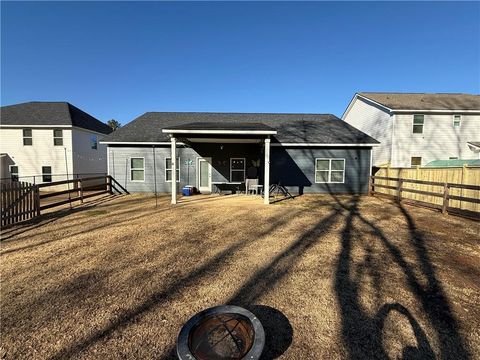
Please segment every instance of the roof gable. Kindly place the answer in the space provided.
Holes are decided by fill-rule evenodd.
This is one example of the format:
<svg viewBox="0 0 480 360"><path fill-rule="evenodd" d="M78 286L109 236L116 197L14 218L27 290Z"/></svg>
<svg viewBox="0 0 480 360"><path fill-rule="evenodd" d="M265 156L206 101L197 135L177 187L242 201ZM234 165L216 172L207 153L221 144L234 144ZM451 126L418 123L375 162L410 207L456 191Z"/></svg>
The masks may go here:
<svg viewBox="0 0 480 360"><path fill-rule="evenodd" d="M73 126L105 134L109 134L112 130L110 127L92 116L67 102L30 102L0 107L1 125L24 126Z"/></svg>

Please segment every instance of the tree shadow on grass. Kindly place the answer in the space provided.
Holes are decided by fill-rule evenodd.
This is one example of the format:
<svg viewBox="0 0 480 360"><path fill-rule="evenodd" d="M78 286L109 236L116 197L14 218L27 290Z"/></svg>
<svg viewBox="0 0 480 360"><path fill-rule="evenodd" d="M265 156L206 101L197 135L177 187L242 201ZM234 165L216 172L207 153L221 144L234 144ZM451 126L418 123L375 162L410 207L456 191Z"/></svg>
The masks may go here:
<svg viewBox="0 0 480 360"><path fill-rule="evenodd" d="M388 355L382 341L382 319L385 315L385 308L379 309L377 314L373 316L366 313L361 305L360 296L361 281L355 276L354 265L352 254L354 246L358 246L363 235L362 230L354 227L354 220L368 227L374 236L392 257L395 263L403 272L408 288L417 299L438 337L440 358L469 359L470 355L464 341L459 333L459 327L453 315L447 298L441 284L437 278L426 247L423 235L415 226L413 219L404 207L399 203L400 211L408 227L409 238L405 240L405 247L413 247L420 273L427 279L427 284L423 286L412 265L408 263L399 247L389 240L382 230L374 223L365 218L359 210L359 197L350 206L337 202L348 212L341 238L341 249L337 264L337 269L335 277L335 290L341 310L342 330L342 337L350 358L355 359L372 358L387 359ZM398 305L390 308L407 316L414 331L418 345L417 349L404 348L404 358L434 358L433 352L423 331L420 326L405 307Z"/></svg>
<svg viewBox="0 0 480 360"><path fill-rule="evenodd" d="M104 327L93 332L84 338L62 349L49 359L59 359L70 358L84 351L97 342L109 336L116 331L123 328L136 321L149 312L165 303L177 294L189 286L199 281L202 277L207 276L213 272L217 271L221 271L222 267L240 250L274 231L278 227L284 225L291 219L298 215L298 212L291 212L288 217L277 220L263 232L252 238L232 244L195 269L182 276L165 288L158 291L147 298L140 305L121 314L109 324ZM175 353L171 350L166 357L170 357Z"/></svg>

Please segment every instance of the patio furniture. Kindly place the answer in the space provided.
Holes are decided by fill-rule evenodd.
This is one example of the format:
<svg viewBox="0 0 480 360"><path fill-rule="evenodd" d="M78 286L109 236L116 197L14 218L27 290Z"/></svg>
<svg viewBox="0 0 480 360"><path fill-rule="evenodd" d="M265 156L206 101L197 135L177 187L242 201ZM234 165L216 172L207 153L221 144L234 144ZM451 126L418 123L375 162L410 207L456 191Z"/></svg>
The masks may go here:
<svg viewBox="0 0 480 360"><path fill-rule="evenodd" d="M253 191L257 189L253 188L258 185L258 179L256 178L247 178L245 182L246 186L246 194L250 194Z"/></svg>
<svg viewBox="0 0 480 360"><path fill-rule="evenodd" d="M227 190L231 191L231 192L235 191L236 193L240 193L241 191L241 186L244 182L212 182L212 183L215 187L214 193L218 194L222 194L222 191Z"/></svg>
<svg viewBox="0 0 480 360"><path fill-rule="evenodd" d="M293 199L294 197L290 194L285 186L281 185L281 182L276 183L278 184L272 184L269 189L269 194L275 196L273 197L277 197L280 193L281 194L283 195L285 199L289 199L289 198Z"/></svg>
<svg viewBox="0 0 480 360"><path fill-rule="evenodd" d="M263 191L263 185L258 185L259 184L255 185L251 185L250 190L251 191L252 191L254 195L262 195Z"/></svg>

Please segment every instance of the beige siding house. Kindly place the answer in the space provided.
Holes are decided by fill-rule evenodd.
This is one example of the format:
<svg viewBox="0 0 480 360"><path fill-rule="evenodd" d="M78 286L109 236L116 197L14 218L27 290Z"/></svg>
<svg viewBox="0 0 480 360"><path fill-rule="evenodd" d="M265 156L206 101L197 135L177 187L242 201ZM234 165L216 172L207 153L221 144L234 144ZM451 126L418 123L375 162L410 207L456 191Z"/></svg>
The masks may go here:
<svg viewBox="0 0 480 360"><path fill-rule="evenodd" d="M465 94L419 94L397 93L356 93L342 117L343 120L380 141L381 145L373 150L373 166L383 166L389 164L394 167L406 167L418 165L423 166L434 160L463 159L479 159L479 151L471 144L480 141L480 96Z"/></svg>
<svg viewBox="0 0 480 360"><path fill-rule="evenodd" d="M98 142L111 131L110 127L70 104L65 102L31 102L1 107L0 116L0 132L1 176L2 180L17 179L23 181L39 183L64 180L78 175L83 176L90 174L102 174L107 172L106 147Z"/></svg>

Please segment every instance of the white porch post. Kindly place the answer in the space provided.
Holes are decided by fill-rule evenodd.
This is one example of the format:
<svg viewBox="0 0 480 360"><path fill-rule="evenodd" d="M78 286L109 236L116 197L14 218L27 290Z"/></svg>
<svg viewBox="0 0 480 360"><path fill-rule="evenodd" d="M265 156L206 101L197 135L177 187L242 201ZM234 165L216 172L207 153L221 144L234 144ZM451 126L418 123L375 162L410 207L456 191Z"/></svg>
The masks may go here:
<svg viewBox="0 0 480 360"><path fill-rule="evenodd" d="M176 139L175 137L171 137L171 167L172 165L171 176L172 183L171 190L171 204L176 204L177 202L177 192L176 171Z"/></svg>
<svg viewBox="0 0 480 360"><path fill-rule="evenodd" d="M264 163L264 204L269 204L269 198L270 176L270 138L265 138L264 149L265 156Z"/></svg>

